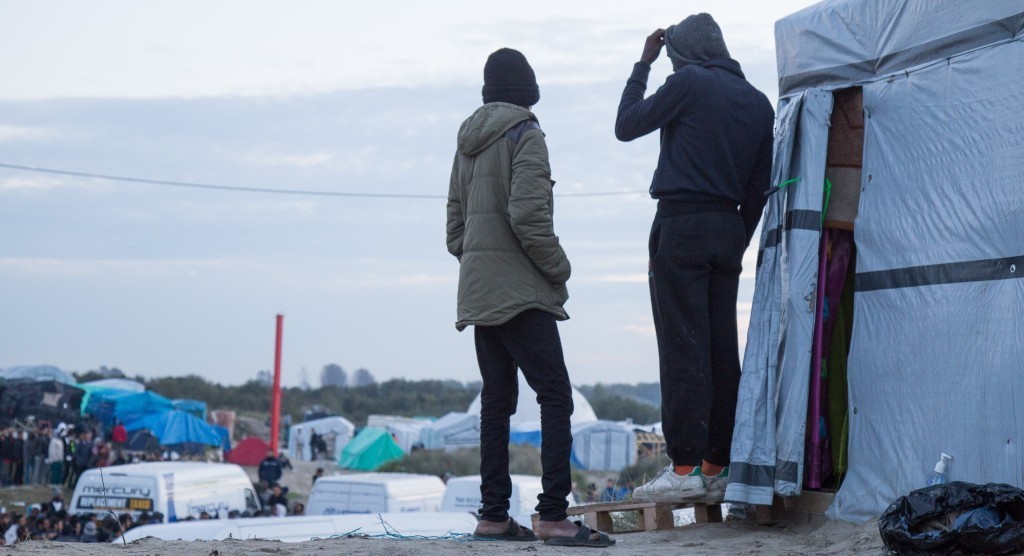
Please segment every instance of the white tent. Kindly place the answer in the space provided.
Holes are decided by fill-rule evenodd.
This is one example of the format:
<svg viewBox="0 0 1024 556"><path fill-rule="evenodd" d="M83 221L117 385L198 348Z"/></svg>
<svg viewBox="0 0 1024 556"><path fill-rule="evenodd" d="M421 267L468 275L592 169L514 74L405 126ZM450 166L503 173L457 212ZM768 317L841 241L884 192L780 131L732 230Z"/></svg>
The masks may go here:
<svg viewBox="0 0 1024 556"><path fill-rule="evenodd" d="M540 407L533 391L526 382L521 373L519 379L519 390L517 410L511 419L512 425L518 430L540 430ZM571 420L572 426L599 420L590 404L579 390L573 385L572 394L574 410ZM479 416L480 412L480 395L478 394L467 409L467 413Z"/></svg>
<svg viewBox="0 0 1024 556"><path fill-rule="evenodd" d="M821 442L822 430L836 419L848 422L848 467L828 515L858 522L876 516L897 498L920 486L942 451L957 458L951 470L953 480L1023 484L1024 405L1017 400L1024 389L1024 279L1024 205L1020 186L1024 178L1024 41L1024 5L1018 0L966 0L959 2L927 2L920 0L834 0L819 3L776 23L780 92L771 195L762 225L755 290L740 390L727 500L770 505L773 495L796 496L825 462L806 457L805 446ZM852 237L851 319L839 361L847 370L848 411L832 416L814 401L835 384L823 361L836 355L834 334L830 348L821 332L835 316L825 311L836 298L827 295L833 230L828 224L835 186L850 196L847 219ZM841 434L827 439L844 446ZM827 395L828 404L847 401Z"/></svg>
<svg viewBox="0 0 1024 556"><path fill-rule="evenodd" d="M479 445L479 416L461 412L452 412L445 415L436 421L423 426L420 431L420 441L426 449L442 449L451 450L463 447Z"/></svg>
<svg viewBox="0 0 1024 556"><path fill-rule="evenodd" d="M581 468L587 470L600 470L619 471L628 466L636 463L637 455L636 436L633 425L610 421L595 421L574 427L572 433L573 437L572 456L575 463Z"/></svg>
<svg viewBox="0 0 1024 556"><path fill-rule="evenodd" d="M301 423L290 427L288 438L288 454L290 458L305 461L313 460L312 451L310 447L310 442L313 432L323 436L328 445L333 447L333 451L328 456L336 459L341 453L345 445L352 439L355 428L354 424L346 418L338 416L333 416Z"/></svg>
<svg viewBox="0 0 1024 556"><path fill-rule="evenodd" d="M367 419L367 427L384 428L390 433L397 444L407 454L412 450L413 446L419 443L422 429L433 421L423 419L385 415L370 415Z"/></svg>

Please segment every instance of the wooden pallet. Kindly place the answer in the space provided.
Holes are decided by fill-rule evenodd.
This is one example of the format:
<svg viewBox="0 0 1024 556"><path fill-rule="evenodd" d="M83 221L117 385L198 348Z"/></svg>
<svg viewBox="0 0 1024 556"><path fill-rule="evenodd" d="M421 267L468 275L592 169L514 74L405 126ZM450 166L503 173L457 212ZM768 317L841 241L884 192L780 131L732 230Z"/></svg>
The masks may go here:
<svg viewBox="0 0 1024 556"><path fill-rule="evenodd" d="M697 523L716 523L722 521L721 505L689 502L672 503L633 501L599 503L568 507L567 511L568 517L582 516L585 523L593 529L616 534L622 533L670 529L675 527L672 510L693 507ZM615 512L633 512L642 514L642 528L627 530L615 530L611 514ZM540 515L533 514L534 527Z"/></svg>
<svg viewBox="0 0 1024 556"><path fill-rule="evenodd" d="M649 458L656 459L666 451L666 443L664 437L655 433L641 432L635 432L638 459L644 459Z"/></svg>

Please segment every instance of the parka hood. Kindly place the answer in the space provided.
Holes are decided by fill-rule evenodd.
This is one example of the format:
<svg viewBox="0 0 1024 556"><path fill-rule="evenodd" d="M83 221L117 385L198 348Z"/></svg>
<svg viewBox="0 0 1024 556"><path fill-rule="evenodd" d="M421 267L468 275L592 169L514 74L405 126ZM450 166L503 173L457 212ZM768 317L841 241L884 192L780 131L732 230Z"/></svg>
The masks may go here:
<svg viewBox="0 0 1024 556"><path fill-rule="evenodd" d="M482 151L495 141L502 137L509 129L526 120L537 120L536 116L530 111L520 106L501 102L495 102L482 105L461 125L458 135L457 146L459 153L468 156L473 156Z"/></svg>

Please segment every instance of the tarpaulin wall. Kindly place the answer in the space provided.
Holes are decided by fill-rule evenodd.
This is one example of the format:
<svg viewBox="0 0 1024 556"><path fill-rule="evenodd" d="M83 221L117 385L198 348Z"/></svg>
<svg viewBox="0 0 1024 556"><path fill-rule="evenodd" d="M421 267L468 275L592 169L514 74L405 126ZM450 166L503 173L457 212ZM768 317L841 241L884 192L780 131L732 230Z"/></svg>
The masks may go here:
<svg viewBox="0 0 1024 556"><path fill-rule="evenodd" d="M864 103L867 116L863 185L855 235L858 253L853 334L849 362L850 428L850 468L829 515L859 522L878 515L895 499L920 486L942 451L956 456L951 477L968 482L1024 484L1024 279L1024 203L1024 43L1018 41L969 53L946 62L864 86Z"/></svg>
<svg viewBox="0 0 1024 556"><path fill-rule="evenodd" d="M812 170L824 162L828 131L820 128L815 98L848 86L862 86L866 119L862 187L855 228L857 259L855 310L848 367L850 438L848 472L828 515L857 522L876 516L895 498L919 487L942 450L957 457L950 471L958 481L1024 483L1024 405L1018 402L1024 382L1024 264L1024 66L1024 7L1019 0L968 0L951 4L913 0L834 0L816 4L775 24L781 93L773 174L774 185L801 178L773 196L766 210L733 447L733 476L726 499L770 504L773 494L798 495L803 472L804 423L797 417L806 409L813 308L799 309L800 298L813 305L813 273L800 270L809 256L816 260L817 234L812 230L797 234L799 220L794 210L821 209L800 187L820 184Z"/></svg>
<svg viewBox="0 0 1024 556"><path fill-rule="evenodd" d="M833 95L820 90L810 90L783 103L779 111L774 150L775 154L772 177L775 189L769 198L763 222L755 291L743 368L731 456L730 482L727 492L727 500L770 505L775 491L783 495L799 494L802 480L815 294L818 271L817 255L821 230L825 157Z"/></svg>

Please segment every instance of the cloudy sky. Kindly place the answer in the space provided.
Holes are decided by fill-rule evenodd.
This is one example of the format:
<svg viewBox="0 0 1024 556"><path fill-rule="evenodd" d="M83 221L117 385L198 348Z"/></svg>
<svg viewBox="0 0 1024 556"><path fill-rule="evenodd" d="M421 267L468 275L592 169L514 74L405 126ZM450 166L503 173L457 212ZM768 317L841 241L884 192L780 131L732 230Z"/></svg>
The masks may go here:
<svg viewBox="0 0 1024 556"><path fill-rule="evenodd" d="M275 314L285 314L283 382L297 386L305 376L314 386L325 363L368 369L378 378L476 380L472 334L454 331L457 264L444 247L444 200L458 125L479 105L483 63L490 52L505 45L524 51L536 71L542 93L535 110L547 135L556 193L556 229L574 265L567 320L560 328L573 383L656 382L659 370L646 281L646 241L655 204L645 193L658 155L655 136L620 144L611 133L619 94L649 32L705 10L720 22L730 50L755 85L776 100L773 22L810 4L807 0L698 2L522 1L495 9L474 1L421 2L389 0L373 2L60 1L30 2L0 1L0 164L238 188L246 191L111 180L0 167L0 367L49 363L74 372L110 365L146 377L197 374L222 383L239 384L272 367ZM737 312L745 335L755 254L747 253ZM663 55L651 76L651 91L671 70Z"/></svg>

